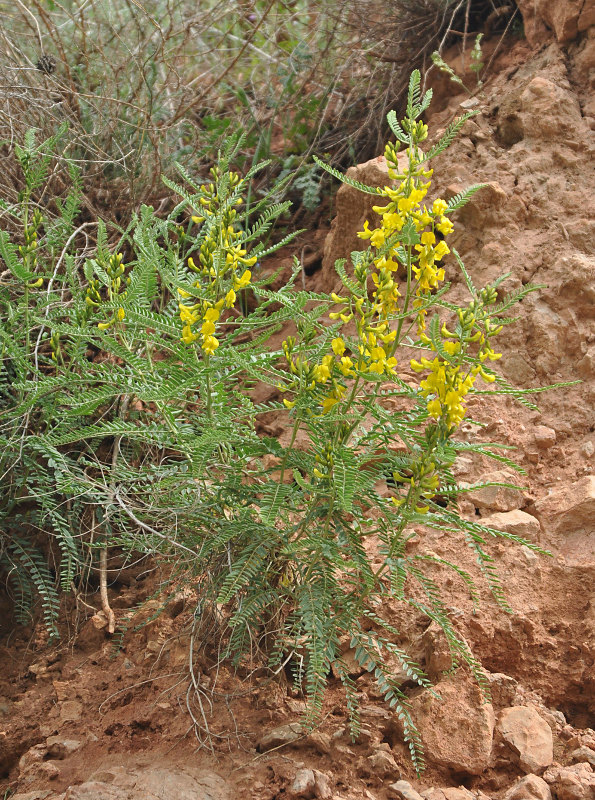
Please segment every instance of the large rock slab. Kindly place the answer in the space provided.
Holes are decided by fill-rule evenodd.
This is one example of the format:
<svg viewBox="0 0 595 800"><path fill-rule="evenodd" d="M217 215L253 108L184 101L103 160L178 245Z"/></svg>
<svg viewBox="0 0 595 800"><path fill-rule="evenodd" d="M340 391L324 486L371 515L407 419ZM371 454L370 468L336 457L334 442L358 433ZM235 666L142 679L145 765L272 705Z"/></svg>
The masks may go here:
<svg viewBox="0 0 595 800"><path fill-rule="evenodd" d="M329 291L340 285L340 280L335 270L335 262L339 259L349 259L350 252L365 250L370 242L358 238L357 232L363 230L364 222L368 220L372 229L379 223L379 216L371 209L375 205L386 205L386 199L362 192L344 183L337 193L335 203L336 214L330 231L325 240L322 268L318 281L319 287ZM379 156L368 161L348 169L346 173L347 177L369 186L376 187L392 186L394 182L389 178L387 161L383 156ZM405 153L400 157L406 160ZM349 263L346 270L349 272Z"/></svg>
<svg viewBox="0 0 595 800"><path fill-rule="evenodd" d="M528 773L541 774L553 761L553 738L551 728L532 706L515 706L504 709L500 714L497 725L497 732L502 739L510 748L520 767Z"/></svg>
<svg viewBox="0 0 595 800"><path fill-rule="evenodd" d="M533 774L529 774L520 779L508 790L504 796L504 800L552 800L552 793L547 783L540 777Z"/></svg>
<svg viewBox="0 0 595 800"><path fill-rule="evenodd" d="M590 567L595 566L595 537L592 532L595 518L595 476L588 475L575 482L550 491L546 496L535 503L535 507L545 532L550 531L557 535L557 542L560 552L569 566Z"/></svg>
<svg viewBox="0 0 595 800"><path fill-rule="evenodd" d="M586 30L595 23L595 4L590 0L544 0L517 0L517 4L522 14L526 38L532 46L541 44L553 35L559 43L569 42L577 37L579 33Z"/></svg>
<svg viewBox="0 0 595 800"><path fill-rule="evenodd" d="M589 763L581 763L568 767L563 767L558 764L551 767L544 775L544 780L549 784L558 800L595 800L595 775Z"/></svg>
<svg viewBox="0 0 595 800"><path fill-rule="evenodd" d="M493 739L495 717L492 705L483 701L478 687L470 678L458 675L453 678L441 681L435 687L441 699L435 698L428 692L423 692L411 701L413 717L420 731L427 759L431 763L446 767L456 772L471 775L479 775L485 770L490 761Z"/></svg>
<svg viewBox="0 0 595 800"><path fill-rule="evenodd" d="M118 766L111 769L105 769L91 777L89 781L68 788L63 796L63 800L174 800L229 800L230 796L225 781L216 774L207 772L194 774L175 768L136 768L132 770Z"/></svg>

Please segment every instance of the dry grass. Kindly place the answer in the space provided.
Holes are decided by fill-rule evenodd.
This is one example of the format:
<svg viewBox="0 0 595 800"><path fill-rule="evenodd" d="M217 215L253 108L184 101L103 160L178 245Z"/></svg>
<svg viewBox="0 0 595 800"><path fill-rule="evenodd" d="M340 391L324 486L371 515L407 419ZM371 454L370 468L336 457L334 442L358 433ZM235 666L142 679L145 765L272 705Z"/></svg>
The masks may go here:
<svg viewBox="0 0 595 800"><path fill-rule="evenodd" d="M499 9L516 7L513 0L398 0L390 5L374 0L214 0L198 4L193 0L0 0L0 138L3 142L4 168L0 177L0 197L9 202L16 201L21 181L10 151L30 127L38 128L38 139L49 137L65 119L70 124L64 151L81 169L88 219L102 217L123 223L142 202L158 207L169 202L160 175L170 173L176 160L198 173L213 161L213 154L228 127L246 129L245 160L276 157L279 164L290 152L307 159L312 151L329 154L332 162L342 165L376 155L385 137L385 112L400 105L412 68L429 69L431 52L459 38L463 42ZM51 189L59 196L68 182L58 160Z"/></svg>

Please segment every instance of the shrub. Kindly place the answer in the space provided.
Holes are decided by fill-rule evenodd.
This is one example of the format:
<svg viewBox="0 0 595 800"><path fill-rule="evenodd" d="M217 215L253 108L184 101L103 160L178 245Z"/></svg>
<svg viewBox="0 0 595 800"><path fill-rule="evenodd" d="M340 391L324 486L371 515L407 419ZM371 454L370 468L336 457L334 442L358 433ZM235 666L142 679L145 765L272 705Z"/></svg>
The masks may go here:
<svg viewBox="0 0 595 800"><path fill-rule="evenodd" d="M423 767L420 739L392 665L395 660L416 684L431 687L422 669L400 645L400 635L385 610L391 599L439 624L447 639L455 665L466 664L486 692L481 667L451 621L448 603L430 573L435 564L453 570L478 602L476 579L455 563L407 549L412 526L443 529L470 546L497 602L508 609L485 539L502 535L538 550L537 545L459 516L452 465L460 452L474 452L514 467L503 445L460 441L456 436L470 396L503 393L530 404L528 393L511 387L494 369L500 357L493 344L511 322L508 309L537 287L529 285L500 299L498 289L505 277L478 290L455 250L453 254L470 296L463 307L449 301L446 268L453 214L481 187L474 186L449 200L427 200L432 182L429 161L447 147L473 111L450 124L441 140L424 152L428 129L421 119L432 93L420 94L420 72L412 73L405 117L387 116L396 140L384 150L394 185L376 189L354 182L319 161L319 167L378 199L379 227L359 232L371 247L336 265L344 288L339 296L296 289L300 263L285 286L274 292L259 274L259 262L277 247L264 245L269 230L288 204L270 203L277 186L248 212L243 201L261 163L242 175L233 168L243 141L233 137L212 169L210 183L199 184L180 166L183 183L165 182L182 199L164 219L145 205L112 249L101 222L93 254L79 248L74 220L78 201L76 187L52 221L32 202L47 173L49 142L37 148L31 133L18 153L27 189L10 214L21 223L21 244L2 231L0 249L11 279L2 289L3 466L12 487L3 506L2 553L10 581L26 602L32 580L43 596L49 625L55 625L56 588L35 545L34 530L51 531L59 546L61 583L68 588L89 550L103 576L104 608L110 614L104 580L107 548L163 554L201 579L200 613L218 618L224 655L240 665L264 658L274 672L286 667L308 699L307 722L312 726L320 716L331 666L344 684L354 735L358 728L357 692L342 655L347 641L361 666L373 674L387 702L396 707L416 767ZM265 421L271 413L288 421L289 435L281 440L266 434ZM408 361L416 381L399 372ZM281 347L271 344L281 329L285 332Z"/></svg>

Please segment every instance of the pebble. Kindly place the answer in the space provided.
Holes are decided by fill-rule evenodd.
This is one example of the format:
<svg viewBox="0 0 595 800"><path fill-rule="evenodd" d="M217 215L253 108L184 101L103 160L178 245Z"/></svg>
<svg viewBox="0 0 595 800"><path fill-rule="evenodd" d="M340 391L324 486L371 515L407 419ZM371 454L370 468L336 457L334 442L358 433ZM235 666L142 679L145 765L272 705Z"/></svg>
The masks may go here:
<svg viewBox="0 0 595 800"><path fill-rule="evenodd" d="M581 746L575 750L571 753L571 758L574 763L581 762L588 762L595 770L595 751L590 748L585 746Z"/></svg>
<svg viewBox="0 0 595 800"><path fill-rule="evenodd" d="M391 784L387 787L391 797L399 798L399 800L424 800L420 794L414 789L410 783L404 780L400 780L395 783Z"/></svg>
<svg viewBox="0 0 595 800"><path fill-rule="evenodd" d="M304 768L297 771L293 782L288 790L287 796L294 798L313 798L316 784L316 779L313 770Z"/></svg>
<svg viewBox="0 0 595 800"><path fill-rule="evenodd" d="M538 447L545 449L552 447L556 442L556 431L546 426L535 426L533 433L534 439Z"/></svg>
<svg viewBox="0 0 595 800"><path fill-rule="evenodd" d="M301 737L303 733L303 727L298 723L290 723L273 729L264 735L260 740L258 744L258 751L263 752L279 746L289 744L295 741Z"/></svg>

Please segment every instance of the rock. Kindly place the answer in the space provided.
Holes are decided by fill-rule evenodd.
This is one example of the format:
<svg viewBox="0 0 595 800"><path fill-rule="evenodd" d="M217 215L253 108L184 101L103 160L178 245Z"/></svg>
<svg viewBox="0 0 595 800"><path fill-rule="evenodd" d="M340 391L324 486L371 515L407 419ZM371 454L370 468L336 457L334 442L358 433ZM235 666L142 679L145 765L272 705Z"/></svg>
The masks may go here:
<svg viewBox="0 0 595 800"><path fill-rule="evenodd" d="M399 798L399 800L423 800L422 796L414 789L410 783L404 780L400 780L395 783L388 786L387 789L391 797Z"/></svg>
<svg viewBox="0 0 595 800"><path fill-rule="evenodd" d="M509 533L519 536L533 542L538 538L540 531L540 525L538 520L533 516L519 509L493 514L488 517L481 520L481 524Z"/></svg>
<svg viewBox="0 0 595 800"><path fill-rule="evenodd" d="M550 785L557 800L595 800L595 775L589 763L581 763L568 767L563 767L558 764L554 765L544 773L544 780Z"/></svg>
<svg viewBox="0 0 595 800"><path fill-rule="evenodd" d="M50 790L36 790L28 792L22 793L18 793L10 796L10 800L44 800L51 794Z"/></svg>
<svg viewBox="0 0 595 800"><path fill-rule="evenodd" d="M111 769L104 770L85 783L69 787L64 796L64 800L173 800L230 800L226 782L214 773L199 773L193 774L179 769L143 768L132 770L117 766Z"/></svg>
<svg viewBox="0 0 595 800"><path fill-rule="evenodd" d="M332 745L331 738L329 734L319 731L312 731L308 737L308 743L312 744L320 754L325 755L330 754Z"/></svg>
<svg viewBox="0 0 595 800"><path fill-rule="evenodd" d="M426 800L474 800L475 796L468 790L463 787L449 787L447 788L432 788L421 792L422 797Z"/></svg>
<svg viewBox="0 0 595 800"><path fill-rule="evenodd" d="M321 800L332 800L333 794L330 781L327 775L317 770L314 770L315 784L314 791L315 797Z"/></svg>
<svg viewBox="0 0 595 800"><path fill-rule="evenodd" d="M480 489L471 489L463 495L479 508L501 512L508 512L518 508L522 500L522 495L519 489L500 486L490 486ZM486 482L515 484L517 479L515 474L508 470L494 470L481 476L481 483ZM461 483L461 487L465 488L471 484Z"/></svg>
<svg viewBox="0 0 595 800"><path fill-rule="evenodd" d="M427 691L423 691L411 701L412 714L420 732L427 760L456 772L472 775L480 775L489 764L492 747L494 727L494 712L491 704L482 702L481 694L475 682L461 673L441 681L434 687L441 699L435 698Z"/></svg>
<svg viewBox="0 0 595 800"><path fill-rule="evenodd" d="M377 747L367 760L373 771L377 775L382 778L389 777L400 779L400 771L388 744L384 743Z"/></svg>
<svg viewBox="0 0 595 800"><path fill-rule="evenodd" d="M434 681L440 680L441 675L451 669L452 665L452 657L449 649L447 640L444 633L438 624L433 622L426 630L423 635L422 642L424 649L427 675Z"/></svg>
<svg viewBox="0 0 595 800"><path fill-rule="evenodd" d="M341 283L335 269L335 261L339 259L349 259L351 251L360 251L366 249L368 242L357 237L357 232L363 230L364 222L368 219L371 228L375 227L379 220L378 216L372 210L372 206L386 204L383 199L364 193L344 183L337 192L335 203L336 215L332 223L331 229L325 240L323 261L319 279L321 288L330 291ZM348 169L347 176L361 183L375 187L384 187L393 183L388 175L388 166L383 155ZM405 153L399 155L399 160L406 159ZM349 262L346 267L349 273Z"/></svg>
<svg viewBox="0 0 595 800"><path fill-rule="evenodd" d="M535 427L533 432L533 436L537 446L546 449L552 447L556 442L556 431L549 427L540 425Z"/></svg>
<svg viewBox="0 0 595 800"><path fill-rule="evenodd" d="M490 691L493 705L499 708L510 707L513 703L518 683L514 678L501 673L485 673L490 685Z"/></svg>
<svg viewBox="0 0 595 800"><path fill-rule="evenodd" d="M316 782L315 776L313 771L309 769L299 769L296 774L292 784L287 791L287 796L295 798L310 798L314 797Z"/></svg>
<svg viewBox="0 0 595 800"><path fill-rule="evenodd" d="M595 565L595 538L592 531L593 520L595 516L595 476L589 475L559 488L550 490L546 496L534 504L544 530L548 529L555 534L561 534L559 546L561 553L569 566L591 567Z"/></svg>
<svg viewBox="0 0 595 800"><path fill-rule="evenodd" d="M275 728L267 733L260 739L257 749L262 752L284 745L290 744L300 738L303 734L303 727L298 723L289 723Z"/></svg>
<svg viewBox="0 0 595 800"><path fill-rule="evenodd" d="M50 758L58 759L59 760L64 759L69 755L81 748L82 744L81 740L71 739L61 736L51 736L46 739L47 753Z"/></svg>
<svg viewBox="0 0 595 800"><path fill-rule="evenodd" d="M67 700L69 701L64 701L59 704L59 711L61 722L77 721L81 718L83 711L83 706L81 702L74 700Z"/></svg>
<svg viewBox="0 0 595 800"><path fill-rule="evenodd" d="M575 762L589 763L592 768L595 768L595 751L590 748L591 747L582 746L574 750L570 755L571 759Z"/></svg>
<svg viewBox="0 0 595 800"><path fill-rule="evenodd" d="M501 216L501 207L508 201L508 195L499 183L493 181L486 184L477 192L471 198L459 213L458 218L463 224L478 227L497 221ZM448 188L445 194L445 199L449 199L461 191L461 186L452 183Z"/></svg>
<svg viewBox="0 0 595 800"><path fill-rule="evenodd" d="M528 773L542 773L553 761L553 739L550 727L532 706L514 706L501 711L497 725L497 731L502 739L511 748L520 767Z"/></svg>
<svg viewBox="0 0 595 800"><path fill-rule="evenodd" d="M590 439L581 445L580 450L581 454L586 458L590 458L594 455L595 451L595 445Z"/></svg>
<svg viewBox="0 0 595 800"><path fill-rule="evenodd" d="M130 794L128 790L122 787L114 786L110 784L98 781L89 781L77 786L68 787L64 796L64 800L130 800Z"/></svg>
<svg viewBox="0 0 595 800"><path fill-rule="evenodd" d="M551 38L553 34L559 43L568 42L577 37L578 33L587 29L595 23L595 10L592 2L583 2L583 0L557 0L553 3L546 0L517 0L517 4L522 15L525 34L530 45L534 47L539 45Z"/></svg>
<svg viewBox="0 0 595 800"><path fill-rule="evenodd" d="M533 774L529 774L520 779L508 790L504 796L504 800L552 800L552 795L549 786L543 779L538 776Z"/></svg>

